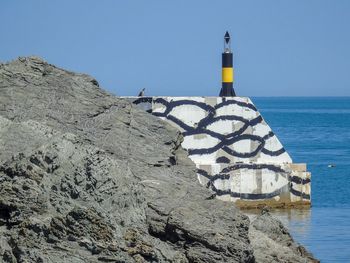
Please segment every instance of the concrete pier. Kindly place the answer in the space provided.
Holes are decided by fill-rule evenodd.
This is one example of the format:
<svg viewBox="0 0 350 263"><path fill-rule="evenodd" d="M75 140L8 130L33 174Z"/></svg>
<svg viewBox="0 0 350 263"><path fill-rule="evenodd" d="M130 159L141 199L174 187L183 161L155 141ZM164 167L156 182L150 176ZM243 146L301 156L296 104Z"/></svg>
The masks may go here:
<svg viewBox="0 0 350 263"><path fill-rule="evenodd" d="M214 191L216 197L222 200L235 202L238 206L250 208L268 205L274 207L282 207L306 205L311 205L311 175L306 169L306 164L294 164L291 158L269 126L264 120L250 99L245 97L126 97L132 102L148 112L167 121L182 132L184 137L182 146L188 153L189 158L196 164L199 182Z"/></svg>

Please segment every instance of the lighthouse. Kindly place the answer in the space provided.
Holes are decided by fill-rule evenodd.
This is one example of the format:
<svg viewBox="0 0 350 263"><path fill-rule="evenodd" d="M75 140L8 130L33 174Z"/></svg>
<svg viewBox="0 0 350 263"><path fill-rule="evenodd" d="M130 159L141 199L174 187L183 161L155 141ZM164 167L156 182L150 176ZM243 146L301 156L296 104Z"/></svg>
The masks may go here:
<svg viewBox="0 0 350 263"><path fill-rule="evenodd" d="M233 64L233 55L231 49L231 42L229 34L227 30L224 37L224 51L222 54L222 88L221 88L219 96L224 97L229 97L236 96L233 86L234 77Z"/></svg>

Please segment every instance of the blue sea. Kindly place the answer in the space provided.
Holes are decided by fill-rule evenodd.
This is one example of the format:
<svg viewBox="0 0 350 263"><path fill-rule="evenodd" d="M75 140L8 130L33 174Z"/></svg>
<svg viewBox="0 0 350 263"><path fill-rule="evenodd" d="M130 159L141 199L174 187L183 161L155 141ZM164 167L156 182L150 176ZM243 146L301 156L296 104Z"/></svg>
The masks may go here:
<svg viewBox="0 0 350 263"><path fill-rule="evenodd" d="M291 156L294 163L307 163L308 169L312 174L312 209L302 209L282 210L274 212L289 228L295 240L307 247L321 262L350 262L350 97L282 97L264 98L260 97L252 99L258 109Z"/></svg>

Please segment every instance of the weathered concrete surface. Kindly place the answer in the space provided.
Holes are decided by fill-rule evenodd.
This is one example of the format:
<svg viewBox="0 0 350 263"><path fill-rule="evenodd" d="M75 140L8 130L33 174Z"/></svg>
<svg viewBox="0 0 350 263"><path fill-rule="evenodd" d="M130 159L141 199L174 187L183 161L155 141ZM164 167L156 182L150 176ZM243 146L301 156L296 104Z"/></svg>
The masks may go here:
<svg viewBox="0 0 350 263"><path fill-rule="evenodd" d="M138 109L128 102L117 98L100 89L96 80L86 75L69 72L55 67L35 57L19 59L7 64L0 64L0 261L5 262L255 262L254 253L250 238L250 220L231 204L210 198L212 194L198 183L194 166L180 146L182 135L164 122Z"/></svg>
<svg viewBox="0 0 350 263"><path fill-rule="evenodd" d="M183 148L187 150L190 158L197 165L204 165L222 163L272 163L277 164L292 163L292 159L285 150L277 137L273 132L253 103L248 97L167 97L125 97L143 109L167 121L182 132L184 136L184 140L182 144Z"/></svg>
<svg viewBox="0 0 350 263"><path fill-rule="evenodd" d="M215 192L216 197L222 200L235 202L237 206L253 208L267 206L276 207L311 206L311 174L306 169L306 164L293 164L291 158L253 103L249 98L245 97L125 97L127 99L153 115L165 120L182 132L184 139L181 145L188 153L191 160L196 164L199 182Z"/></svg>

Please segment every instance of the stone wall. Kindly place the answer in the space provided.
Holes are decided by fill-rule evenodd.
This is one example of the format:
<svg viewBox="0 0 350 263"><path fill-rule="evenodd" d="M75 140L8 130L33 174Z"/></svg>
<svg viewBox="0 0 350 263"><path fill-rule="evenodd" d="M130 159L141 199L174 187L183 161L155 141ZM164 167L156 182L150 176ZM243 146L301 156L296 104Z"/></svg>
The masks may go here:
<svg viewBox="0 0 350 263"><path fill-rule="evenodd" d="M293 164L291 158L278 139L249 98L241 97L130 97L126 98L146 111L167 121L172 125L178 128L183 134L184 138L182 146L187 151L190 158L197 166L197 172L200 183L213 190L219 199L236 202L236 204L245 207L253 207L266 205L277 206L309 205L311 200L310 173L306 171L306 164Z"/></svg>

